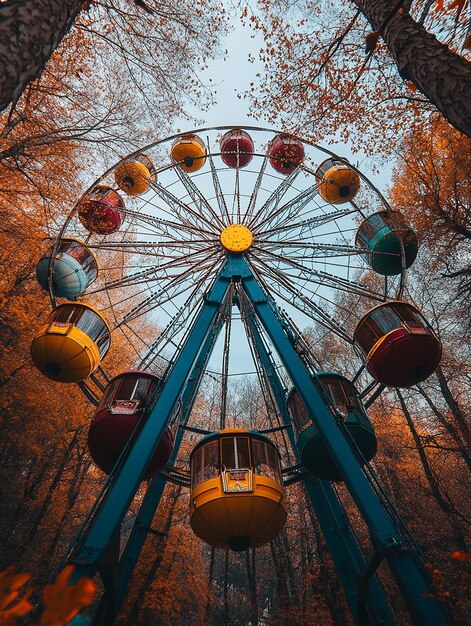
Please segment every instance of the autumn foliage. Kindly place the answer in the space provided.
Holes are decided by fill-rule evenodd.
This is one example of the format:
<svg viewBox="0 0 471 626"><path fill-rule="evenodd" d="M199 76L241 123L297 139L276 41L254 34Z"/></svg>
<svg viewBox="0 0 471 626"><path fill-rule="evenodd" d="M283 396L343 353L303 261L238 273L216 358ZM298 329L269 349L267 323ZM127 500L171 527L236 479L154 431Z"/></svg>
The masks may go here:
<svg viewBox="0 0 471 626"><path fill-rule="evenodd" d="M425 121L432 112L438 109L454 126L470 136L471 67L465 51L469 38L469 18L463 2L385 2L381 0L351 2L260 0L257 5L243 10L242 19L264 39L260 53L263 69L244 96L251 104L254 114L285 126L287 130L309 136L316 140L349 141L367 154L382 153L389 154L406 130Z"/></svg>
<svg viewBox="0 0 471 626"><path fill-rule="evenodd" d="M0 160L0 291L0 380L2 431L0 462L3 510L1 522L0 625L13 626L34 613L33 598L43 605L37 626L65 624L86 605L92 613L103 587L87 578L70 585L71 567L66 567L52 584L48 578L78 532L106 478L93 464L87 451L86 434L94 409L77 387L53 384L34 369L29 356L30 336L51 309L48 297L35 282L35 266L80 195L110 161L164 133L176 115L183 115L186 96L197 102L211 96L195 70L207 51L216 52L224 14L216 2L199 1L182 14L177 6L163 7L154 2L123 2L112 4L92 3L38 80L28 88L15 108L2 116ZM336 132L343 141L356 134L366 152L398 150L399 154L389 198L415 229L422 245L403 296L414 299L430 320L445 346L441 367L426 382L401 394L386 390L369 410L378 438L378 454L371 464L392 503L411 529L427 557L439 600L458 621L469 614L468 577L470 512L468 494L471 465L469 334L471 142L439 117L412 81L404 81L398 74L379 29L373 30L351 2L349 11L338 13L336 5L306 1L301 3L261 2L259 15L243 14L267 42L262 57L266 69L252 95L255 111L264 111L273 122L281 115L315 139ZM301 483L288 488L290 516L285 530L269 545L242 555L211 549L191 534L188 519L188 490L168 483L148 534L117 624L200 626L262 622L282 626L351 624L347 603L312 508ZM254 377L233 381L227 392L227 424L271 428L273 415ZM155 324L144 319L129 330L115 332L106 365L111 375L132 367L155 335ZM463 0L430 3L420 0L411 10L433 30L442 20L450 26L445 43L454 50L467 42ZM354 354L323 329L310 329L313 349L326 368L351 376L360 366ZM221 389L213 374L206 378L193 410L192 425L209 430L220 420ZM334 486L367 553L371 548L367 530L344 484ZM394 615L399 625L411 623L389 573L381 566L379 578L391 592ZM336 302L338 319L347 310L346 328L352 332L352 318L362 313L356 300L347 294ZM123 524L123 537L127 539L147 486L143 483ZM183 470L188 469L188 457L199 436L187 432L177 464ZM272 434L282 453L285 468L295 462L283 432ZM111 280L120 274L120 259L109 255L108 272ZM384 143L385 138L402 135L404 141ZM152 32L141 48L143 27ZM96 297L97 304L106 306L106 294Z"/></svg>
<svg viewBox="0 0 471 626"><path fill-rule="evenodd" d="M30 578L30 574L21 573L17 575L14 571L14 567L10 567L0 573L0 624L3 626L15 626L17 623L17 619L22 617L31 611L34 607L28 599L31 592L27 592L21 598L22 588Z"/></svg>
<svg viewBox="0 0 471 626"><path fill-rule="evenodd" d="M69 564L58 576L54 583L47 585L44 589L42 595L43 603L45 607L37 626L56 626L68 624L78 612L80 608L91 603L95 595L96 588L92 580L85 578L80 578L75 584L71 584L70 580L73 570L73 566Z"/></svg>
<svg viewBox="0 0 471 626"><path fill-rule="evenodd" d="M69 580L73 570L73 566L67 566L57 577L55 581L47 585L42 592L42 603L43 609L40 619L34 626L66 626L78 613L79 609L91 603L96 591L93 581L87 578L82 578L72 585ZM14 574L14 568L10 567L0 574L0 626L16 626L18 619L23 617L32 611L35 607L29 600L31 590L27 591L22 598L19 597L22 592L21 588L30 580L30 574Z"/></svg>

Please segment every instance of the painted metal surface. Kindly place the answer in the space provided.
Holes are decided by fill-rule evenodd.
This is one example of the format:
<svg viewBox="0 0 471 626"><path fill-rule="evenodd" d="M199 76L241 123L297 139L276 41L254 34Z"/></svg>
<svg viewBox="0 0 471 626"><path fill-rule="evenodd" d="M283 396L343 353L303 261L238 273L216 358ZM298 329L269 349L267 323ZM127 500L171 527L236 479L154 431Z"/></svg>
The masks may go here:
<svg viewBox="0 0 471 626"><path fill-rule="evenodd" d="M103 316L91 306L81 303L79 304L63 304L56 308L49 316L48 320L38 330L33 338L30 349L32 359L34 364L44 375L53 380L64 383L77 382L85 379L98 369L102 358L106 355L110 343L109 336L109 328Z"/></svg>
<svg viewBox="0 0 471 626"><path fill-rule="evenodd" d="M237 272L241 275L244 288L249 298L253 303L255 312L272 342L311 415L339 471L369 528L371 541L376 552L386 559L395 578L414 623L423 626L442 625L448 621L432 594L425 571L407 548L401 536L369 483L345 437L332 419L328 409L316 388L309 373L283 329L276 314L273 302L262 290L245 261L241 256Z"/></svg>
<svg viewBox="0 0 471 626"><path fill-rule="evenodd" d="M221 157L222 161L230 168L242 168L249 164L253 157L254 147L254 143L251 137L246 131L239 129L232 129L224 134L220 139Z"/></svg>
<svg viewBox="0 0 471 626"><path fill-rule="evenodd" d="M345 510L330 482L310 477L304 481L309 498L313 507L338 575L345 591L347 601L356 624L364 626L378 624L393 626L394 622L383 587L374 573L362 585L360 579L366 565L366 561ZM253 314L250 310L245 310L244 315L255 350L268 382L294 452L297 453L297 448L293 428L286 406L286 391L280 379L270 351L264 342Z"/></svg>
<svg viewBox="0 0 471 626"><path fill-rule="evenodd" d="M72 560L76 566L75 573L77 577L94 575L100 560L115 533L119 531L120 525L156 449L163 435L182 392L215 320L232 278L230 258L215 280L214 284L205 298L204 303L181 351L170 372L165 385L126 460L121 471L101 505L79 551Z"/></svg>
<svg viewBox="0 0 471 626"><path fill-rule="evenodd" d="M110 590L105 590L96 613L94 623L98 626L110 626L114 621L125 599L130 581L155 514L160 502L167 480L162 476L157 476L151 480L136 517L121 557L113 566L118 574L116 583ZM205 367L209 359L223 324L223 317L219 315L208 335L181 397L181 416L172 453L168 461L171 466L176 460L184 434L184 430L192 410Z"/></svg>
<svg viewBox="0 0 471 626"><path fill-rule="evenodd" d="M273 301L261 288L243 256L229 256L207 295L185 343L171 370L165 385L147 421L129 454L121 473L117 477L93 522L78 553L73 560L76 565L74 579L84 575L93 575L101 558L119 530L120 524L163 433L212 327L230 282L240 283L252 304L255 312L292 379L335 462L337 467L369 528L371 540L378 562L383 558L387 561L399 587L414 623L420 626L438 626L448 622L434 597L424 569L411 552L359 465L351 447L332 418L331 414L313 382L310 373L296 351L276 311Z"/></svg>
<svg viewBox="0 0 471 626"><path fill-rule="evenodd" d="M188 173L196 172L203 167L206 159L206 149L204 143L197 135L189 134L178 138L171 147L171 156L174 161L178 163L183 170Z"/></svg>

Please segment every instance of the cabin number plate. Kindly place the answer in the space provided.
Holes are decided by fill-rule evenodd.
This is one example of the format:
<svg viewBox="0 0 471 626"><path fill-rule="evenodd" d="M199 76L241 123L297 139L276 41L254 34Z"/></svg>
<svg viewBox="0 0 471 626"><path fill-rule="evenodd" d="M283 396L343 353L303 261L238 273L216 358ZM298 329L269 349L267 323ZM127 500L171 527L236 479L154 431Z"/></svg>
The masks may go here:
<svg viewBox="0 0 471 626"><path fill-rule="evenodd" d="M250 469L240 469L236 470L225 470L223 474L224 491L227 493L242 492L247 492L252 491L252 473Z"/></svg>

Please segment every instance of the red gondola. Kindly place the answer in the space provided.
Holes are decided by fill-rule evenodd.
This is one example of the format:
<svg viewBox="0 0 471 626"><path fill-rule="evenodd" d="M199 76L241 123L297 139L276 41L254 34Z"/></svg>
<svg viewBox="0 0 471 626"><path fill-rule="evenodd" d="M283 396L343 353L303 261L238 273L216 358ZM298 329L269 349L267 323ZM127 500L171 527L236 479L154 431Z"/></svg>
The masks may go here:
<svg viewBox="0 0 471 626"><path fill-rule="evenodd" d="M241 168L246 166L253 159L254 144L252 139L246 131L239 129L233 129L222 136L220 141L221 153L221 159L229 168Z"/></svg>
<svg viewBox="0 0 471 626"><path fill-rule="evenodd" d="M155 393L159 378L150 373L137 371L128 371L120 374L111 380L90 426L88 436L88 446L92 457L96 465L109 475L124 447L138 425ZM144 478L149 479L156 475L167 463L172 451L174 440L172 431L168 428L165 432L153 456Z"/></svg>
<svg viewBox="0 0 471 626"><path fill-rule="evenodd" d="M270 143L268 147L268 154L271 166L280 174L287 175L293 172L304 160L304 146L300 141L283 135L277 135Z"/></svg>
<svg viewBox="0 0 471 626"><path fill-rule="evenodd" d="M120 228L124 220L125 203L121 196L114 190L110 187L102 185L96 185L89 194L83 198L78 207L78 214L80 220L87 230L98 234L105 235L114 233Z"/></svg>
<svg viewBox="0 0 471 626"><path fill-rule="evenodd" d="M401 301L396 301L381 304L372 309L359 321L354 334L354 343L359 350L366 364L366 368L373 378L382 384L393 387L409 387L426 379L436 370L441 358L442 346L429 324L417 309L409 303Z"/></svg>

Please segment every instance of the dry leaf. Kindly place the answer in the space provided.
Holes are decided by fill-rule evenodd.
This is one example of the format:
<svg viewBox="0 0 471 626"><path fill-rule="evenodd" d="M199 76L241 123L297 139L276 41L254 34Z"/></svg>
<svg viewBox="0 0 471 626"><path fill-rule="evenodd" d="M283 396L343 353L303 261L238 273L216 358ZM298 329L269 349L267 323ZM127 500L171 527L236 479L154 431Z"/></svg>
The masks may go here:
<svg viewBox="0 0 471 626"><path fill-rule="evenodd" d="M452 558L456 560L465 561L471 560L471 553L463 551L458 550L451 553Z"/></svg>
<svg viewBox="0 0 471 626"><path fill-rule="evenodd" d="M380 33L375 31L375 32L368 33L365 37L366 49L367 53L368 52L374 51L377 46L379 39Z"/></svg>
<svg viewBox="0 0 471 626"><path fill-rule="evenodd" d="M9 567L4 571L0 573L0 626L15 626L17 623L17 619L25 615L34 608L28 599L31 592L27 592L22 599L18 600L20 594L20 590L30 578L30 575L25 573L15 574L13 567Z"/></svg>
<svg viewBox="0 0 471 626"><path fill-rule="evenodd" d="M80 608L91 603L95 595L96 589L95 585L91 579L87 578L81 578L73 585L68 582L73 570L73 565L69 565L59 574L55 582L45 587L43 593L43 601L45 609L37 626L64 626L77 615Z"/></svg>

